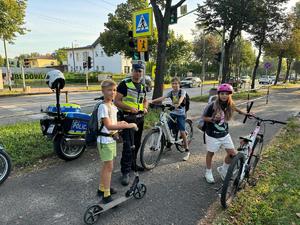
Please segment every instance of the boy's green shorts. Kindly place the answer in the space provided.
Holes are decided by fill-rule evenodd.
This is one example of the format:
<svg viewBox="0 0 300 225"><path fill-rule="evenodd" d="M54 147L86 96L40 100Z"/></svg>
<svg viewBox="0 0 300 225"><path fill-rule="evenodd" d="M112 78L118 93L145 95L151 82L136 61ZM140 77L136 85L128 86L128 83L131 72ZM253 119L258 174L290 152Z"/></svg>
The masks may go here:
<svg viewBox="0 0 300 225"><path fill-rule="evenodd" d="M112 143L105 144L97 142L97 146L100 156L101 160L104 161L112 161L116 156L116 142Z"/></svg>

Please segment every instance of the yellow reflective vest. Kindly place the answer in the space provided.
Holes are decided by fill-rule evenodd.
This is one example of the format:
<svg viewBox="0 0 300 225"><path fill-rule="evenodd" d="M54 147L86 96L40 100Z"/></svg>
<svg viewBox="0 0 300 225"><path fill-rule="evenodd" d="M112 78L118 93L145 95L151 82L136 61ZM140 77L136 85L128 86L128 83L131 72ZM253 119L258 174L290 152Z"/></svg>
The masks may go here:
<svg viewBox="0 0 300 225"><path fill-rule="evenodd" d="M140 111L143 111L144 109L144 100L146 96L145 92L145 88L143 84L141 84L141 90L142 91L138 92L134 84L131 79L124 80L127 87L127 95L124 97L123 98L122 103L130 107L134 108Z"/></svg>

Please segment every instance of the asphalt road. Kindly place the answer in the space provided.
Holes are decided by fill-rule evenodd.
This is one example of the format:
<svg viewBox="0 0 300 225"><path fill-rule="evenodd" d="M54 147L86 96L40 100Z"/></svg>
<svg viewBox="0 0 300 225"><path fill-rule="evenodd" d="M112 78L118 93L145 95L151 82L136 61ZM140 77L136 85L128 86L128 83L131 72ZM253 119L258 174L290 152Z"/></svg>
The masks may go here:
<svg viewBox="0 0 300 225"><path fill-rule="evenodd" d="M192 153L189 161L182 162L182 154L173 149L163 155L160 164L153 170L140 174L141 180L147 185L148 191L144 198L140 200L133 199L114 209L102 215L97 224L114 225L193 225L198 223L205 215L207 209L213 202L218 201L218 193L214 190L222 184L215 168L221 164L224 152L217 153L214 159L213 169L217 183L213 185L207 184L203 177L205 169L205 146L202 141L202 135L194 126L194 138L190 147ZM99 169L100 162L96 150L90 149L80 158L71 162L60 161L46 168L18 176L10 177L0 188L0 225L78 225L83 224L83 214L88 205L97 203L96 190L98 185ZM285 121L292 114L300 111L299 93L294 93L295 90L282 90L278 93L273 92L267 106L264 99L257 101L254 105L253 111L259 116ZM237 146L238 136L248 134L255 126L254 121L248 121L247 124L242 124L242 117L237 114L230 124L230 131ZM112 183L118 190L117 196L121 196L127 190L119 184L119 164L121 147L119 148ZM280 125L268 125L266 130L265 139L267 143L271 140L281 127ZM205 104L201 103L192 103L190 113L192 117L199 116Z"/></svg>
<svg viewBox="0 0 300 225"><path fill-rule="evenodd" d="M42 107L44 109L50 104L55 104L55 94L33 95L28 96L8 97L0 97L0 125L3 124L16 123L14 122L33 120L41 119L45 115L42 113L40 113ZM82 92L78 93L69 93L69 103L76 103L81 105L83 112L91 113L92 107L95 103L94 98L99 97L99 92ZM200 95L201 88L186 88L187 91L190 96ZM212 85L205 85L203 88L203 94L207 94ZM61 102L65 104L65 94L61 94ZM152 96L152 92L147 94L150 99ZM167 89L163 92L169 91L171 89Z"/></svg>

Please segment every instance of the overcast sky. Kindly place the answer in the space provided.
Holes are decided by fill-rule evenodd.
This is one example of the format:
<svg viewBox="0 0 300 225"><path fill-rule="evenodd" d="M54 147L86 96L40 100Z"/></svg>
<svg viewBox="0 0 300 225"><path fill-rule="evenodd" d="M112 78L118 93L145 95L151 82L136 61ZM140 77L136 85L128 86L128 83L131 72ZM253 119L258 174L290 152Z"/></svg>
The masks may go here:
<svg viewBox="0 0 300 225"><path fill-rule="evenodd" d="M9 57L14 57L20 54L38 52L43 54L47 53L51 53L56 49L63 47L70 47L73 41L77 47L91 44L96 40L100 32L104 30L104 24L107 20L107 13L113 13L117 5L126 0L42 0L28 0L28 4L26 12L26 27L31 30L25 35L17 37L14 45L8 45L8 53ZM187 39L192 40L192 30L195 25L196 16L193 13L178 20L178 24L169 26ZM195 9L197 5L202 3L202 0L187 0L188 11ZM4 56L3 42L0 40L0 55ZM288 7L291 8L299 0L290 0ZM177 0L172 1L177 2Z"/></svg>

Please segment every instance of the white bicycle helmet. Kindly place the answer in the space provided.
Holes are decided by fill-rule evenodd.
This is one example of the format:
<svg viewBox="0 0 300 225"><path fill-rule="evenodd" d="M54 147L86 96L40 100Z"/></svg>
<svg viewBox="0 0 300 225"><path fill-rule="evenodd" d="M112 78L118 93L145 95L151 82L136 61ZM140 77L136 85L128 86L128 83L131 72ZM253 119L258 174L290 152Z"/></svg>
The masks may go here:
<svg viewBox="0 0 300 225"><path fill-rule="evenodd" d="M62 72L58 70L50 70L46 75L45 79L46 83L49 87L51 89L56 89L58 86L59 84L59 89L63 89L65 85L65 80L64 76Z"/></svg>

